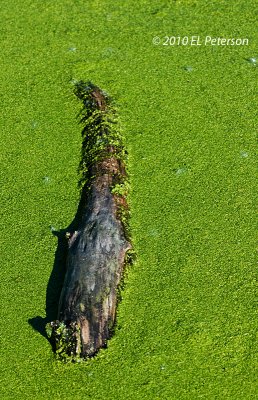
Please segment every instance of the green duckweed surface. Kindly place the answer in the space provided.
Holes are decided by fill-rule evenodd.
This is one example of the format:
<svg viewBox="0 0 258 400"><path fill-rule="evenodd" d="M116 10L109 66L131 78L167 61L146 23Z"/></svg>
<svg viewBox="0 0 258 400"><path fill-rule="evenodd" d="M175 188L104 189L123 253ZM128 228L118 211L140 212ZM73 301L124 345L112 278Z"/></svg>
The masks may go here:
<svg viewBox="0 0 258 400"><path fill-rule="evenodd" d="M257 193L257 60L258 55L257 2L240 0L233 2L199 0L109 1L97 0L15 1L2 2L0 11L1 51L0 88L2 109L1 128L1 267L0 290L1 324L0 330L1 354L0 399L135 400L234 399L245 400L258 398L258 346ZM80 79L92 81L113 96L119 109L120 120L130 157L129 166L131 181L131 227L138 260L128 272L122 301L119 306L116 333L106 348L93 359L79 364L63 364L56 361L49 343L41 333L46 313L46 292L55 261L57 238L51 231L65 229L73 220L79 200L77 168L80 160L81 128L76 118L81 106L73 94L73 82ZM248 38L248 45L204 45L205 36L229 38ZM166 36L182 37L200 36L201 45L163 45ZM158 36L162 42L155 45L152 38Z"/></svg>

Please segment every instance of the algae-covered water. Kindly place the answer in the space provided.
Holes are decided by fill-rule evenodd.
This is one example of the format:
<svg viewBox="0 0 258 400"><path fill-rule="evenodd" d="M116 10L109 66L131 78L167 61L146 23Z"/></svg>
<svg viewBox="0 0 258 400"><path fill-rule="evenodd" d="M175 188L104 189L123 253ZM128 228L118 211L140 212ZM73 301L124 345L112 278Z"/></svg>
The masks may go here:
<svg viewBox="0 0 258 400"><path fill-rule="evenodd" d="M105 1L99 0L15 1L2 2L0 11L1 51L0 88L2 109L1 128L1 263L0 296L1 316L0 399L69 399L119 400L249 399L258 398L258 355L257 184L257 61L258 57L257 2L238 0L232 3L224 1ZM81 79L92 81L110 94L116 102L129 155L131 223L134 244L139 259L127 273L123 299L119 307L115 336L96 358L77 364L63 364L56 361L43 329L46 318L46 307L51 308L49 293L58 292L58 275L53 276L58 238L52 233L66 228L73 220L79 200L77 171L81 147L81 128L76 117L81 108L73 93L73 83Z"/></svg>

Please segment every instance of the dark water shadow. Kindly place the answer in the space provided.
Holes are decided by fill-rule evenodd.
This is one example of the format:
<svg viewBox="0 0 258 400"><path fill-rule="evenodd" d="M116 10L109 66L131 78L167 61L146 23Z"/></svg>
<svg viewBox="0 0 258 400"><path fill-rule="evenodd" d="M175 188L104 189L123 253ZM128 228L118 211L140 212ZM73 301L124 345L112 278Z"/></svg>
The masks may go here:
<svg viewBox="0 0 258 400"><path fill-rule="evenodd" d="M66 271L66 262L68 246L68 241L66 235L67 232L73 233L79 227L87 195L86 194L86 188L84 187L81 192L81 197L77 211L73 220L68 227L59 231L52 231L52 234L58 238L58 242L54 260L53 268L47 285L46 294L46 316L36 316L28 320L28 323L43 336L48 339L45 327L47 323L57 319L59 299L60 297Z"/></svg>

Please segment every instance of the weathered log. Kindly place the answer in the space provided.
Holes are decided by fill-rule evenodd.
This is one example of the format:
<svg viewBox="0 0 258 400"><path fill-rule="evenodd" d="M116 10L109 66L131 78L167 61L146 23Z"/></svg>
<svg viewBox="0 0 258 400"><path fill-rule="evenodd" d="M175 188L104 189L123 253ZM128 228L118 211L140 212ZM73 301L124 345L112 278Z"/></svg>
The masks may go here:
<svg viewBox="0 0 258 400"><path fill-rule="evenodd" d="M68 246L66 265L66 273L60 299L57 320L48 324L46 330L60 358L73 360L93 356L100 348L105 346L112 333L115 322L119 288L122 279L126 261L126 256L132 248L128 231L128 205L126 199L128 187L127 175L125 165L126 154L121 135L117 126L116 113L108 96L96 86L90 83L79 82L76 86L75 93L83 102L84 106L81 121L85 125L82 133L83 139L81 169L83 173L82 178L83 186L81 203L82 207L81 217L77 229L73 232L67 232Z"/></svg>

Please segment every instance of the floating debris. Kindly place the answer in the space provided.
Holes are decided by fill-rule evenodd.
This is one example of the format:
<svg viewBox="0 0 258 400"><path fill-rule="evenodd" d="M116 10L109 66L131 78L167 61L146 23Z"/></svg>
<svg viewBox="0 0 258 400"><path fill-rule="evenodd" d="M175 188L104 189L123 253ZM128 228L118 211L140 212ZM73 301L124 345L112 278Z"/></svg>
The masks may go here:
<svg viewBox="0 0 258 400"><path fill-rule="evenodd" d="M191 66L184 66L183 69L188 72L192 72L193 71L193 67Z"/></svg>
<svg viewBox="0 0 258 400"><path fill-rule="evenodd" d="M82 177L81 182L82 186L80 203L76 217L77 221L71 232L66 233L67 242L65 267L66 273L60 298L57 319L47 324L46 331L56 353L57 358L66 362L70 361L74 362L95 355L101 347L106 347L107 341L113 334L116 316L116 309L119 298L120 283L125 267L133 261L133 254L128 223L129 219L129 209L126 198L129 186L126 168L127 153L124 147L122 135L119 130L116 111L109 96L101 89L89 82L80 81L75 88L75 94L83 103L83 109L80 115L83 124L82 137L82 156L80 166Z"/></svg>
<svg viewBox="0 0 258 400"><path fill-rule="evenodd" d="M77 85L79 81L75 78L72 78L70 81L71 84L76 85Z"/></svg>
<svg viewBox="0 0 258 400"><path fill-rule="evenodd" d="M256 67L257 63L257 58L256 57L252 57L245 60L247 61L251 64L255 65Z"/></svg>
<svg viewBox="0 0 258 400"><path fill-rule="evenodd" d="M247 158L248 157L248 153L245 151L240 151L240 154L241 158Z"/></svg>
<svg viewBox="0 0 258 400"><path fill-rule="evenodd" d="M159 236L159 233L157 229L151 229L150 231L149 229L149 235L151 236L155 236L153 237Z"/></svg>
<svg viewBox="0 0 258 400"><path fill-rule="evenodd" d="M51 180L50 177L46 176L43 177L43 182L46 184L48 184L50 181Z"/></svg>
<svg viewBox="0 0 258 400"><path fill-rule="evenodd" d="M102 53L102 58L108 58L112 56L114 52L114 49L110 47L109 47L105 49L104 49Z"/></svg>
<svg viewBox="0 0 258 400"><path fill-rule="evenodd" d="M188 168L186 167L182 167L175 170L175 172L176 175L181 175L187 172L188 170Z"/></svg>

